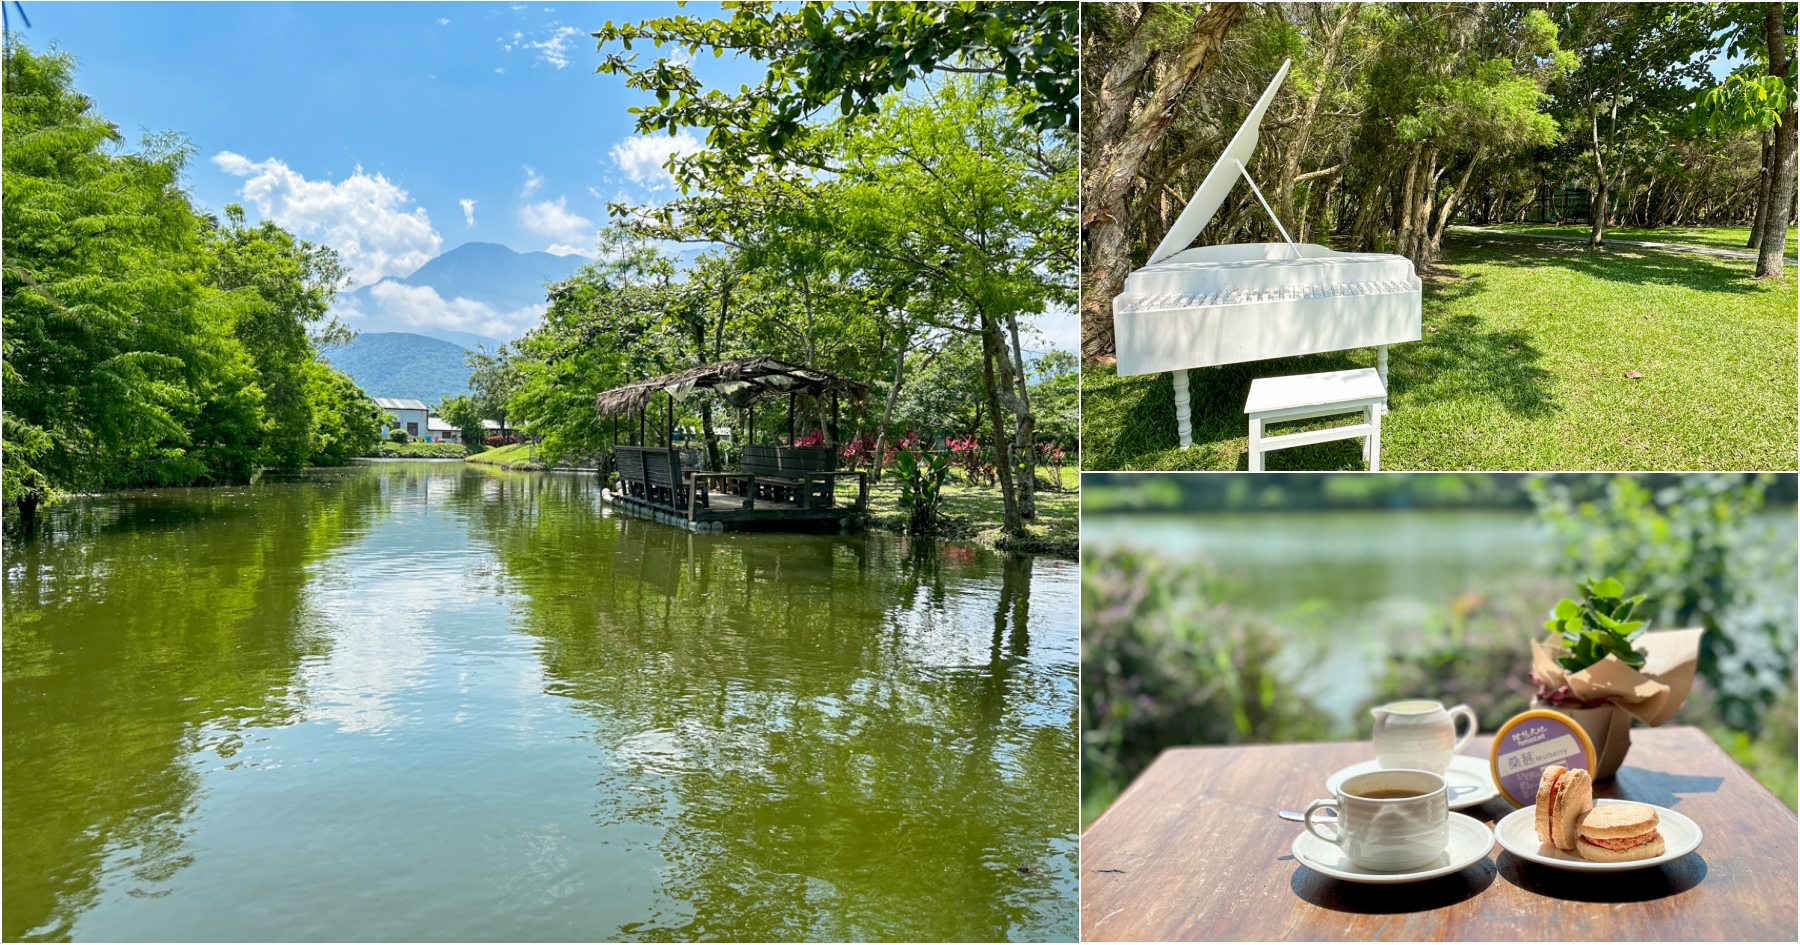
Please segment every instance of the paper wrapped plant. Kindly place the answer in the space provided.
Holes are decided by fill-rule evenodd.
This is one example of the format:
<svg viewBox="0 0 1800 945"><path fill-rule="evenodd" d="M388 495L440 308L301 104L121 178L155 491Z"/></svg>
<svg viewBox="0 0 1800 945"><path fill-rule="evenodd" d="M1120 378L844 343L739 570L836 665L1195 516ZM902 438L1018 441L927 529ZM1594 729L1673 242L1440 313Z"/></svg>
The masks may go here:
<svg viewBox="0 0 1800 945"><path fill-rule="evenodd" d="M1593 778L1611 777L1622 763L1630 745L1630 723L1633 718L1655 727L1672 718L1690 691L1698 660L1702 629L1650 631L1646 620L1633 619L1645 596L1626 597L1622 583L1612 577L1580 584L1581 600L1560 600L1544 627L1552 632L1544 641L1533 641L1533 679L1538 688L1534 707L1556 709L1576 720L1590 735L1598 757Z"/></svg>

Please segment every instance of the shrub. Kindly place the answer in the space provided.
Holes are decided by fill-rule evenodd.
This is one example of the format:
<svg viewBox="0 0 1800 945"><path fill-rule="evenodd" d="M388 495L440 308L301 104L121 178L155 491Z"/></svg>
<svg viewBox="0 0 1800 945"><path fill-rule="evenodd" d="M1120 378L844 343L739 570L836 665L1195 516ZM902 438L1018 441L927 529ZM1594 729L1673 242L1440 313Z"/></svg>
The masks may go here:
<svg viewBox="0 0 1800 945"><path fill-rule="evenodd" d="M908 532L917 535L930 534L937 526L942 495L941 491L949 469L949 461L941 455L923 451L902 450L898 453L895 464L895 474L901 484L900 506L908 514Z"/></svg>
<svg viewBox="0 0 1800 945"><path fill-rule="evenodd" d="M409 437L405 429L396 427L387 433L387 439L391 442L397 444L405 444L409 442Z"/></svg>
<svg viewBox="0 0 1800 945"><path fill-rule="evenodd" d="M1171 562L1131 549L1084 554L1082 584L1082 785L1085 817L1144 768L1164 748L1182 745L1305 741L1330 737L1334 726L1330 716L1298 691L1294 681L1275 665L1281 642L1260 619L1239 612L1215 600L1218 578L1201 562Z"/></svg>
<svg viewBox="0 0 1800 945"><path fill-rule="evenodd" d="M413 442L409 443L379 443L369 455L375 458L410 458L414 459L451 458L462 458L468 455L468 450L460 444L446 443Z"/></svg>
<svg viewBox="0 0 1800 945"><path fill-rule="evenodd" d="M1665 629L1704 626L1699 673L1718 695L1718 712L1730 727L1753 734L1760 730L1768 709L1792 689L1797 636L1791 600L1765 600L1756 592L1759 576L1775 569L1792 569L1792 560L1772 560L1765 550L1777 544L1752 533L1751 516L1761 507L1768 477L1727 474L1694 474L1677 477L1654 490L1632 475L1531 479L1526 485L1540 515L1564 546L1564 571L1576 578L1606 573L1646 595L1648 601L1636 611Z"/></svg>

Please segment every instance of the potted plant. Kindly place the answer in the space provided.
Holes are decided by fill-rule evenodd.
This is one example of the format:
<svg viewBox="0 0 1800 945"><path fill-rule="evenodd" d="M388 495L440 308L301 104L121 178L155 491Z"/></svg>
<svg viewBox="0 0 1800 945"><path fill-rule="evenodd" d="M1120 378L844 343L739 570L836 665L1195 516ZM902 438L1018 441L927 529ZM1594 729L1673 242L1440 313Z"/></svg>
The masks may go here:
<svg viewBox="0 0 1800 945"><path fill-rule="evenodd" d="M1565 599L1556 603L1544 628L1552 632L1544 641L1533 641L1533 669L1529 676L1538 685L1533 707L1560 711L1582 726L1592 741L1597 755L1592 775L1596 780L1613 776L1622 763L1630 745L1630 730L1633 717L1653 727L1671 719L1689 690L1697 660L1701 630L1649 631L1646 620L1634 618L1646 595L1627 596L1623 584L1614 577L1580 583L1580 600Z"/></svg>

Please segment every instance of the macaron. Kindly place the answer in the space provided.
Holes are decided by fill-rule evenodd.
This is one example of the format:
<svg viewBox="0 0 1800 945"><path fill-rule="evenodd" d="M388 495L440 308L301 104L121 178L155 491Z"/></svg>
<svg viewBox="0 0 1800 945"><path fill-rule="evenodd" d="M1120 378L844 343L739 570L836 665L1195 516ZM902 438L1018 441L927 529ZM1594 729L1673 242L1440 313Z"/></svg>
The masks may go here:
<svg viewBox="0 0 1800 945"><path fill-rule="evenodd" d="M1560 850L1575 851L1578 845L1578 829L1583 817L1593 809L1592 781L1588 771L1582 768L1566 768L1557 764L1544 769L1540 780L1535 809L1536 832L1540 842L1551 843Z"/></svg>
<svg viewBox="0 0 1800 945"><path fill-rule="evenodd" d="M1577 851L1585 859L1601 862L1625 862L1653 858L1666 853L1666 842L1659 831L1659 816L1653 807L1644 804L1626 803L1596 807L1581 819L1578 829Z"/></svg>

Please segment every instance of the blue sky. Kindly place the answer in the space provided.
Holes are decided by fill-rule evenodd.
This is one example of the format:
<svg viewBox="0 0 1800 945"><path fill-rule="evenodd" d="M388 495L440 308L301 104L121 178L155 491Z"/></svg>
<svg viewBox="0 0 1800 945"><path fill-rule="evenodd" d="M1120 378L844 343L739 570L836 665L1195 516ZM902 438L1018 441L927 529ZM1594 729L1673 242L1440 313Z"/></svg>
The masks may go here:
<svg viewBox="0 0 1800 945"><path fill-rule="evenodd" d="M300 227L315 239L336 231L338 246L365 284L382 275L403 275L434 254L472 240L499 242L518 250L589 251L609 200L667 197L668 180L656 167L671 148L670 138L637 139L625 108L647 97L594 70L601 58L590 34L604 22L670 13L673 4L523 3L34 3L25 4L33 28L21 32L36 49L54 42L80 59L77 84L131 139L144 131L176 130L188 136L197 150L188 175L197 200L215 209L233 201ZM754 63L705 61L704 79L736 86L762 74Z"/></svg>
<svg viewBox="0 0 1800 945"><path fill-rule="evenodd" d="M674 3L295 3L25 2L30 29L10 23L35 50L55 44L78 58L77 87L134 142L143 132L179 131L195 146L186 179L197 202L215 210L233 202L339 251L360 285L409 273L434 256L470 241L498 242L519 251L591 254L596 229L607 221L607 203L661 201L676 193L660 166L672 148L698 148L698 135L638 137L626 109L651 98L595 71L602 58L590 34L604 23L678 13ZM513 335L535 321L535 311L487 312L450 300L407 298L408 317L418 325ZM761 64L702 56L695 69L708 86L732 88L761 79ZM1072 313L1041 319L1051 343L1073 351L1078 330ZM698 16L717 13L715 4L692 3L684 11Z"/></svg>

